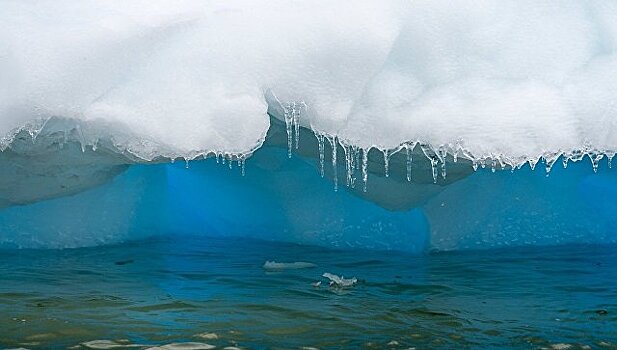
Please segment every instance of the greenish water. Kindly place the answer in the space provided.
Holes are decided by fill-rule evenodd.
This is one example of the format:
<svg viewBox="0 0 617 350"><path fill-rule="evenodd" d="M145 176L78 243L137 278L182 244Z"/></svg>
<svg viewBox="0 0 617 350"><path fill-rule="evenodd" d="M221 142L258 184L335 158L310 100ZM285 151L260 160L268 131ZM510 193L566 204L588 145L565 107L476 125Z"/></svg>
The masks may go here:
<svg viewBox="0 0 617 350"><path fill-rule="evenodd" d="M195 342L221 348L232 346L247 349L298 349L305 347L324 349L354 348L381 349L541 349L588 349L617 348L617 254L614 246L573 246L554 248L532 248L496 251L444 253L416 256L389 252L328 250L323 248L248 240L175 237L108 246L66 250L0 250L0 348L59 349L70 347L88 349L84 342L103 339L109 342L87 343L92 348L142 348L173 343ZM330 288L321 275L325 272L359 278L357 286L343 290ZM313 268L268 271L262 267L267 260L282 262L304 261L316 264ZM317 280L324 280L319 288L312 286Z"/></svg>

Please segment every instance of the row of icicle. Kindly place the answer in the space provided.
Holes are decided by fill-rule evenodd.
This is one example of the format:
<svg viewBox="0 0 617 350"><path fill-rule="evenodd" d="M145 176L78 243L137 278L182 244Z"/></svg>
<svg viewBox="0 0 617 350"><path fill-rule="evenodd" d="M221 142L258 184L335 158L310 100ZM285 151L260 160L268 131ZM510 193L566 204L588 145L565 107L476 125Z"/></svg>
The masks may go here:
<svg viewBox="0 0 617 350"><path fill-rule="evenodd" d="M455 164L460 156L471 161L473 170L489 167L493 173L499 168L504 169L509 167L511 171L522 168L527 163L533 171L540 161L544 161L547 177L556 162L561 156L563 168L567 167L569 161L577 162L583 160L585 156L589 157L594 173L598 170L600 161L606 156L608 168L612 168L612 160L617 152L611 151L600 152L589 146L582 150L548 153L538 158L514 160L501 156L493 156L482 158L476 158L459 143L455 145L441 145L436 149L428 144L419 142L406 142L393 149L383 149L376 147L362 148L346 142L334 135L312 130L318 142L319 154L319 167L320 175L324 178L325 148L326 140L330 144L334 186L334 190L338 191L337 154L339 145L343 150L346 170L346 187L355 188L357 181L356 172L360 173L364 192L367 192L368 172L368 153L374 148L382 152L384 161L384 176L389 178L389 165L390 157L399 152L404 151L406 155L406 178L409 183L412 179L412 152L418 145L431 165L433 182L437 183L439 177L445 179L447 174L446 167L446 160L449 155ZM300 118L307 108L306 102L289 102L283 106L287 135L288 157L292 156L293 149L299 149L300 125ZM244 177L246 159L252 154L237 154L225 152L210 152L200 154L206 158L213 153L217 163L227 164L231 170L235 161ZM46 120L41 120L17 129L0 140L0 151L4 151L12 142L15 135L20 131L26 130L34 141L46 124ZM85 151L85 140L79 140L82 144L82 151ZM197 157L185 158L187 169L189 165L189 160ZM95 141L91 146L92 150L96 151L97 145ZM125 150L138 156L126 148Z"/></svg>
<svg viewBox="0 0 617 350"><path fill-rule="evenodd" d="M412 179L412 152L418 145L431 164L433 182L436 183L440 175L444 180L447 174L446 163L449 154L452 158L452 162L457 163L459 155L471 160L473 171L489 166L494 173L499 166L502 170L509 167L512 172L528 163L533 171L540 161L544 160L547 177L555 163L561 156L563 167L567 167L569 161L577 162L588 156L592 164L593 171L597 172L601 160L606 156L609 170L612 166L612 159L617 152L599 152L589 147L585 150L578 150L570 152L557 152L533 159L527 159L520 161L515 161L502 156L494 156L482 158L474 158L460 143L455 146L449 145L442 145L435 149L430 145L419 142L406 142L394 149L382 149L375 147L361 148L341 140L336 136L314 130L312 130L318 142L320 176L324 178L325 148L325 142L328 141L331 147L332 153L331 159L333 172L334 190L338 191L337 156L338 145L343 149L345 158L346 176L346 187L355 188L356 182L356 171L360 171L363 184L363 191L367 192L368 172L368 154L372 148L375 148L382 152L384 160L384 176L389 178L389 161L391 156L405 149L406 157L406 178L410 183ZM298 149L299 145L300 117L307 107L306 102L287 102L283 107L287 135L288 157L291 158L293 148Z"/></svg>

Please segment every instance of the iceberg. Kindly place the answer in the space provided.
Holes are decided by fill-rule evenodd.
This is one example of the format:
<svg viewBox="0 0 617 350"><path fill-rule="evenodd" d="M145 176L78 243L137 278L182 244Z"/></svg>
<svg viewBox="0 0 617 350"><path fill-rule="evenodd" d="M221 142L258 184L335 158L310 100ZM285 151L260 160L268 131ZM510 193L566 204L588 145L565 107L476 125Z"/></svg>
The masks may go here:
<svg viewBox="0 0 617 350"><path fill-rule="evenodd" d="M617 178L610 164L617 151L617 20L617 3L602 1L457 1L364 1L352 4L341 1L259 2L238 0L218 2L158 0L154 3L87 0L79 3L64 1L4 2L0 14L0 229L0 247L59 248L99 245L169 233L251 237L343 248L392 249L415 252L525 245L616 242L617 222L613 217Z"/></svg>

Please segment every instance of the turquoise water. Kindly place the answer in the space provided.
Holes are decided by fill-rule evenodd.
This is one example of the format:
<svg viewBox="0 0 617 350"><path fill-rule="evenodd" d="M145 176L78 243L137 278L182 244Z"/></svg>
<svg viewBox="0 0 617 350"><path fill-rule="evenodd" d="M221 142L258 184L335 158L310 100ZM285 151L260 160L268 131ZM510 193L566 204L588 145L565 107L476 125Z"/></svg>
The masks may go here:
<svg viewBox="0 0 617 350"><path fill-rule="evenodd" d="M56 349L69 347L86 349L85 341L106 340L110 348L137 348L174 343L197 342L222 348L229 346L247 349L298 349L304 347L324 349L354 348L381 349L435 348L478 349L558 349L617 348L617 254L614 246L577 246L441 253L416 256L401 253L354 250L347 251L243 239L173 237L91 248L59 250L0 250L0 348ZM356 286L343 290L330 288L321 276L325 272L359 278ZM316 264L313 268L268 271L262 267L267 260L282 262L304 261ZM319 289L311 284L323 279ZM86 343L95 349L98 343Z"/></svg>

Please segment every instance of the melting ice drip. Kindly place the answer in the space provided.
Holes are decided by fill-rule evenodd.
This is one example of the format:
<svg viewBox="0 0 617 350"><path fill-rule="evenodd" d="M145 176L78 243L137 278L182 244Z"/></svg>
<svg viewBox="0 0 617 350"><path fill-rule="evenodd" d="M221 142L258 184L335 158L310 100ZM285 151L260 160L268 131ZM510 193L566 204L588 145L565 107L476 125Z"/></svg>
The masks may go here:
<svg viewBox="0 0 617 350"><path fill-rule="evenodd" d="M238 154L224 153L216 152L215 156L217 164L220 163L224 165L227 162L229 169L233 169L233 162L236 161L239 168L241 168L241 172L242 176L245 176L245 164L247 156L243 154ZM189 160L185 158L187 169L189 166Z"/></svg>

